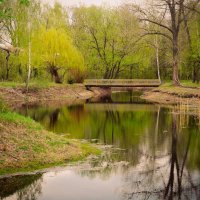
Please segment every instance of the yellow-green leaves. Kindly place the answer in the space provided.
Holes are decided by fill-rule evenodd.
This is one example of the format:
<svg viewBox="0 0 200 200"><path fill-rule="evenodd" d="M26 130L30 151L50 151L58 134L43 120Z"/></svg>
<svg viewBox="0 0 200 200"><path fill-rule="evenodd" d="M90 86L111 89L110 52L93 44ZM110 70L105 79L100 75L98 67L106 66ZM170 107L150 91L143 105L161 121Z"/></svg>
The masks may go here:
<svg viewBox="0 0 200 200"><path fill-rule="evenodd" d="M54 66L62 68L71 68L75 67L82 68L84 67L84 63L83 58L76 48L74 46L72 40L66 32L65 30L59 29L54 28L46 29L42 26L34 35L32 41L33 64L37 66Z"/></svg>
<svg viewBox="0 0 200 200"><path fill-rule="evenodd" d="M140 37L140 31L139 27L138 22L135 16L128 7L111 8L91 6L92 7L85 7L74 8L72 25L74 34L73 36L75 40L77 45L83 53L87 64L90 68L90 75L101 78L117 78L121 72L126 70L127 73L129 73L129 67L127 71L125 66L135 63L135 55L139 48L136 48L137 42Z"/></svg>

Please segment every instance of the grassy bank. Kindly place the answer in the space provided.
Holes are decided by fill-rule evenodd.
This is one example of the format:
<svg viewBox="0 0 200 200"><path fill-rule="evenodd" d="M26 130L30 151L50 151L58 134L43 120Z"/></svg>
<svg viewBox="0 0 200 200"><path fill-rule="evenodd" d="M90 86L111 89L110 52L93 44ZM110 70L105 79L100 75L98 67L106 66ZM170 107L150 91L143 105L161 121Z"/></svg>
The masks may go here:
<svg viewBox="0 0 200 200"><path fill-rule="evenodd" d="M155 93L156 91L169 94L184 98L200 98L200 85L191 83L192 82L183 81L181 84L183 85L179 87L175 86L174 86L170 83L166 83L162 85L158 88L153 90Z"/></svg>
<svg viewBox="0 0 200 200"><path fill-rule="evenodd" d="M154 102L166 104L173 104L182 101L186 101L189 103L198 103L200 98L200 86L199 84L195 84L191 82L187 81L181 81L181 86L175 86L170 82L165 83L161 85L161 86L150 91L145 93L143 96L144 99Z"/></svg>
<svg viewBox="0 0 200 200"><path fill-rule="evenodd" d="M18 172L31 171L58 165L64 164L68 162L78 160L83 158L91 154L99 154L101 150L99 150L94 147L76 140L71 140L67 139L63 136L59 136L53 133L44 130L42 126L31 119L22 116L16 113L9 111L1 104L0 121L0 175L8 174Z"/></svg>

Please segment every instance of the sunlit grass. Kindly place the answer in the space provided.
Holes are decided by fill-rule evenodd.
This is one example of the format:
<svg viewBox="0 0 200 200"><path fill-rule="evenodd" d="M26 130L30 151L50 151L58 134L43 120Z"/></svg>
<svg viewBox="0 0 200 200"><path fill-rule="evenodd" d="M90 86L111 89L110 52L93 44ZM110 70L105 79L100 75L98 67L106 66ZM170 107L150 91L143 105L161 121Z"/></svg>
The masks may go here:
<svg viewBox="0 0 200 200"><path fill-rule="evenodd" d="M192 81L189 81L181 80L181 86L183 87L177 87L172 84L172 81L169 81L163 82L163 84L159 87L155 89L154 90L154 91L158 91L163 93L167 93L168 94L173 95L184 98L199 98L200 96L200 84L192 83Z"/></svg>
<svg viewBox="0 0 200 200"><path fill-rule="evenodd" d="M31 130L42 130L42 126L38 123L35 122L35 121L28 117L25 117L14 112L12 112L5 110L7 111L1 111L0 114L0 120L3 121L11 123L14 123L18 125L22 125Z"/></svg>
<svg viewBox="0 0 200 200"><path fill-rule="evenodd" d="M191 81L187 81L189 80L185 81L181 81L181 83L183 86L190 87L200 87L200 84L196 83L194 83Z"/></svg>
<svg viewBox="0 0 200 200"><path fill-rule="evenodd" d="M34 79L36 80L31 80L30 84L29 82L29 87L30 89L39 88L48 88L50 87L62 85L63 84L57 84L53 82L47 81L43 79L42 80L38 79ZM3 81L1 82L0 83L0 87L7 88L19 88L17 87L21 88L25 87L25 83L19 82Z"/></svg>
<svg viewBox="0 0 200 200"><path fill-rule="evenodd" d="M198 84L199 83L194 83L190 80L180 80L182 86L189 87L200 87L200 83ZM173 87L173 85L172 81L163 81L163 85L162 83L161 87Z"/></svg>

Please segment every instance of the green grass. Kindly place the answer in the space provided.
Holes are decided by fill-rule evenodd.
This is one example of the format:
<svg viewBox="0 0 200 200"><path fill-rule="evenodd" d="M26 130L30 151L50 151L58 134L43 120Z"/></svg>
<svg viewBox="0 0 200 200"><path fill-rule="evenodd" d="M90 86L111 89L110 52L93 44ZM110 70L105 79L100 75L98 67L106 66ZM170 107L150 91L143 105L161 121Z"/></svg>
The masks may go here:
<svg viewBox="0 0 200 200"><path fill-rule="evenodd" d="M181 81L181 84L186 87L200 87L200 84L194 83L191 81Z"/></svg>
<svg viewBox="0 0 200 200"><path fill-rule="evenodd" d="M8 108L2 99L0 97L0 113L2 113L8 111Z"/></svg>
<svg viewBox="0 0 200 200"><path fill-rule="evenodd" d="M14 112L8 111L4 111L2 112L1 110L0 115L0 120L11 123L15 123L15 124L24 126L30 130L41 130L43 129L41 125L40 124L35 122L35 121L28 117L25 117Z"/></svg>
<svg viewBox="0 0 200 200"><path fill-rule="evenodd" d="M183 98L200 98L200 86L199 84L195 84L190 81L181 81L181 85L184 87L178 87L173 85L172 82L168 81L166 82L165 82L159 87L153 90L155 91L165 93L176 96Z"/></svg>
<svg viewBox="0 0 200 200"><path fill-rule="evenodd" d="M30 85L29 83L29 88L32 89L39 89L48 88L56 86L58 87L59 86L63 84L57 84L53 82L43 80L39 80L39 79L37 80L31 80ZM3 81L4 82L0 82L0 87L3 88L25 88L25 83L19 82Z"/></svg>
<svg viewBox="0 0 200 200"><path fill-rule="evenodd" d="M85 153L87 155L92 154L96 155L100 155L102 153L100 149L96 148L95 148L89 144L85 143L83 143L81 144L81 148Z"/></svg>
<svg viewBox="0 0 200 200"><path fill-rule="evenodd" d="M194 83L192 81L188 80L182 80L180 81L182 86L187 87L200 87L200 84ZM161 87L168 87L173 86L172 83L172 81L163 81L163 83Z"/></svg>
<svg viewBox="0 0 200 200"><path fill-rule="evenodd" d="M59 84L49 81L43 80L45 79L39 80L41 79L34 79L36 80L31 80L29 84L29 88L30 90L43 89L47 89L51 87L61 87L69 85L69 84L65 83ZM12 89L21 88L25 88L25 83L19 82L6 81L2 81L2 83L0 80L0 88L14 88ZM70 86L71 88L76 87L78 86L76 85L82 85L78 83L74 83L76 84L70 84Z"/></svg>

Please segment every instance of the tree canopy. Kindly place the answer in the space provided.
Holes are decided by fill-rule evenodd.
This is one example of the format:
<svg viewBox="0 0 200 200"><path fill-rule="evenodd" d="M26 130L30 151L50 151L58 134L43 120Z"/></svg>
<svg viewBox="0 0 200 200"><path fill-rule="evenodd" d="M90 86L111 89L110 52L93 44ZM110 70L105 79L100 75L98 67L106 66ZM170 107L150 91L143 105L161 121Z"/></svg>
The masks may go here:
<svg viewBox="0 0 200 200"><path fill-rule="evenodd" d="M169 0L159 0L157 5L154 1L150 4L143 7L133 4L123 4L117 7L95 6L80 6L67 9L57 2L52 6L43 4L38 0L29 1L27 0L1 0L0 5L1 10L0 15L0 47L1 67L0 73L1 79L20 80L26 80L27 68L29 60L32 67L32 77L40 78L47 73L50 80L52 78L57 82L69 81L70 82L83 81L84 77L101 78L150 78L173 79L174 84L179 84L179 79L189 79L195 82L199 82L199 2L187 1L179 1L182 3L174 4ZM175 17L172 13L175 8ZM31 60L27 59L31 54Z"/></svg>

